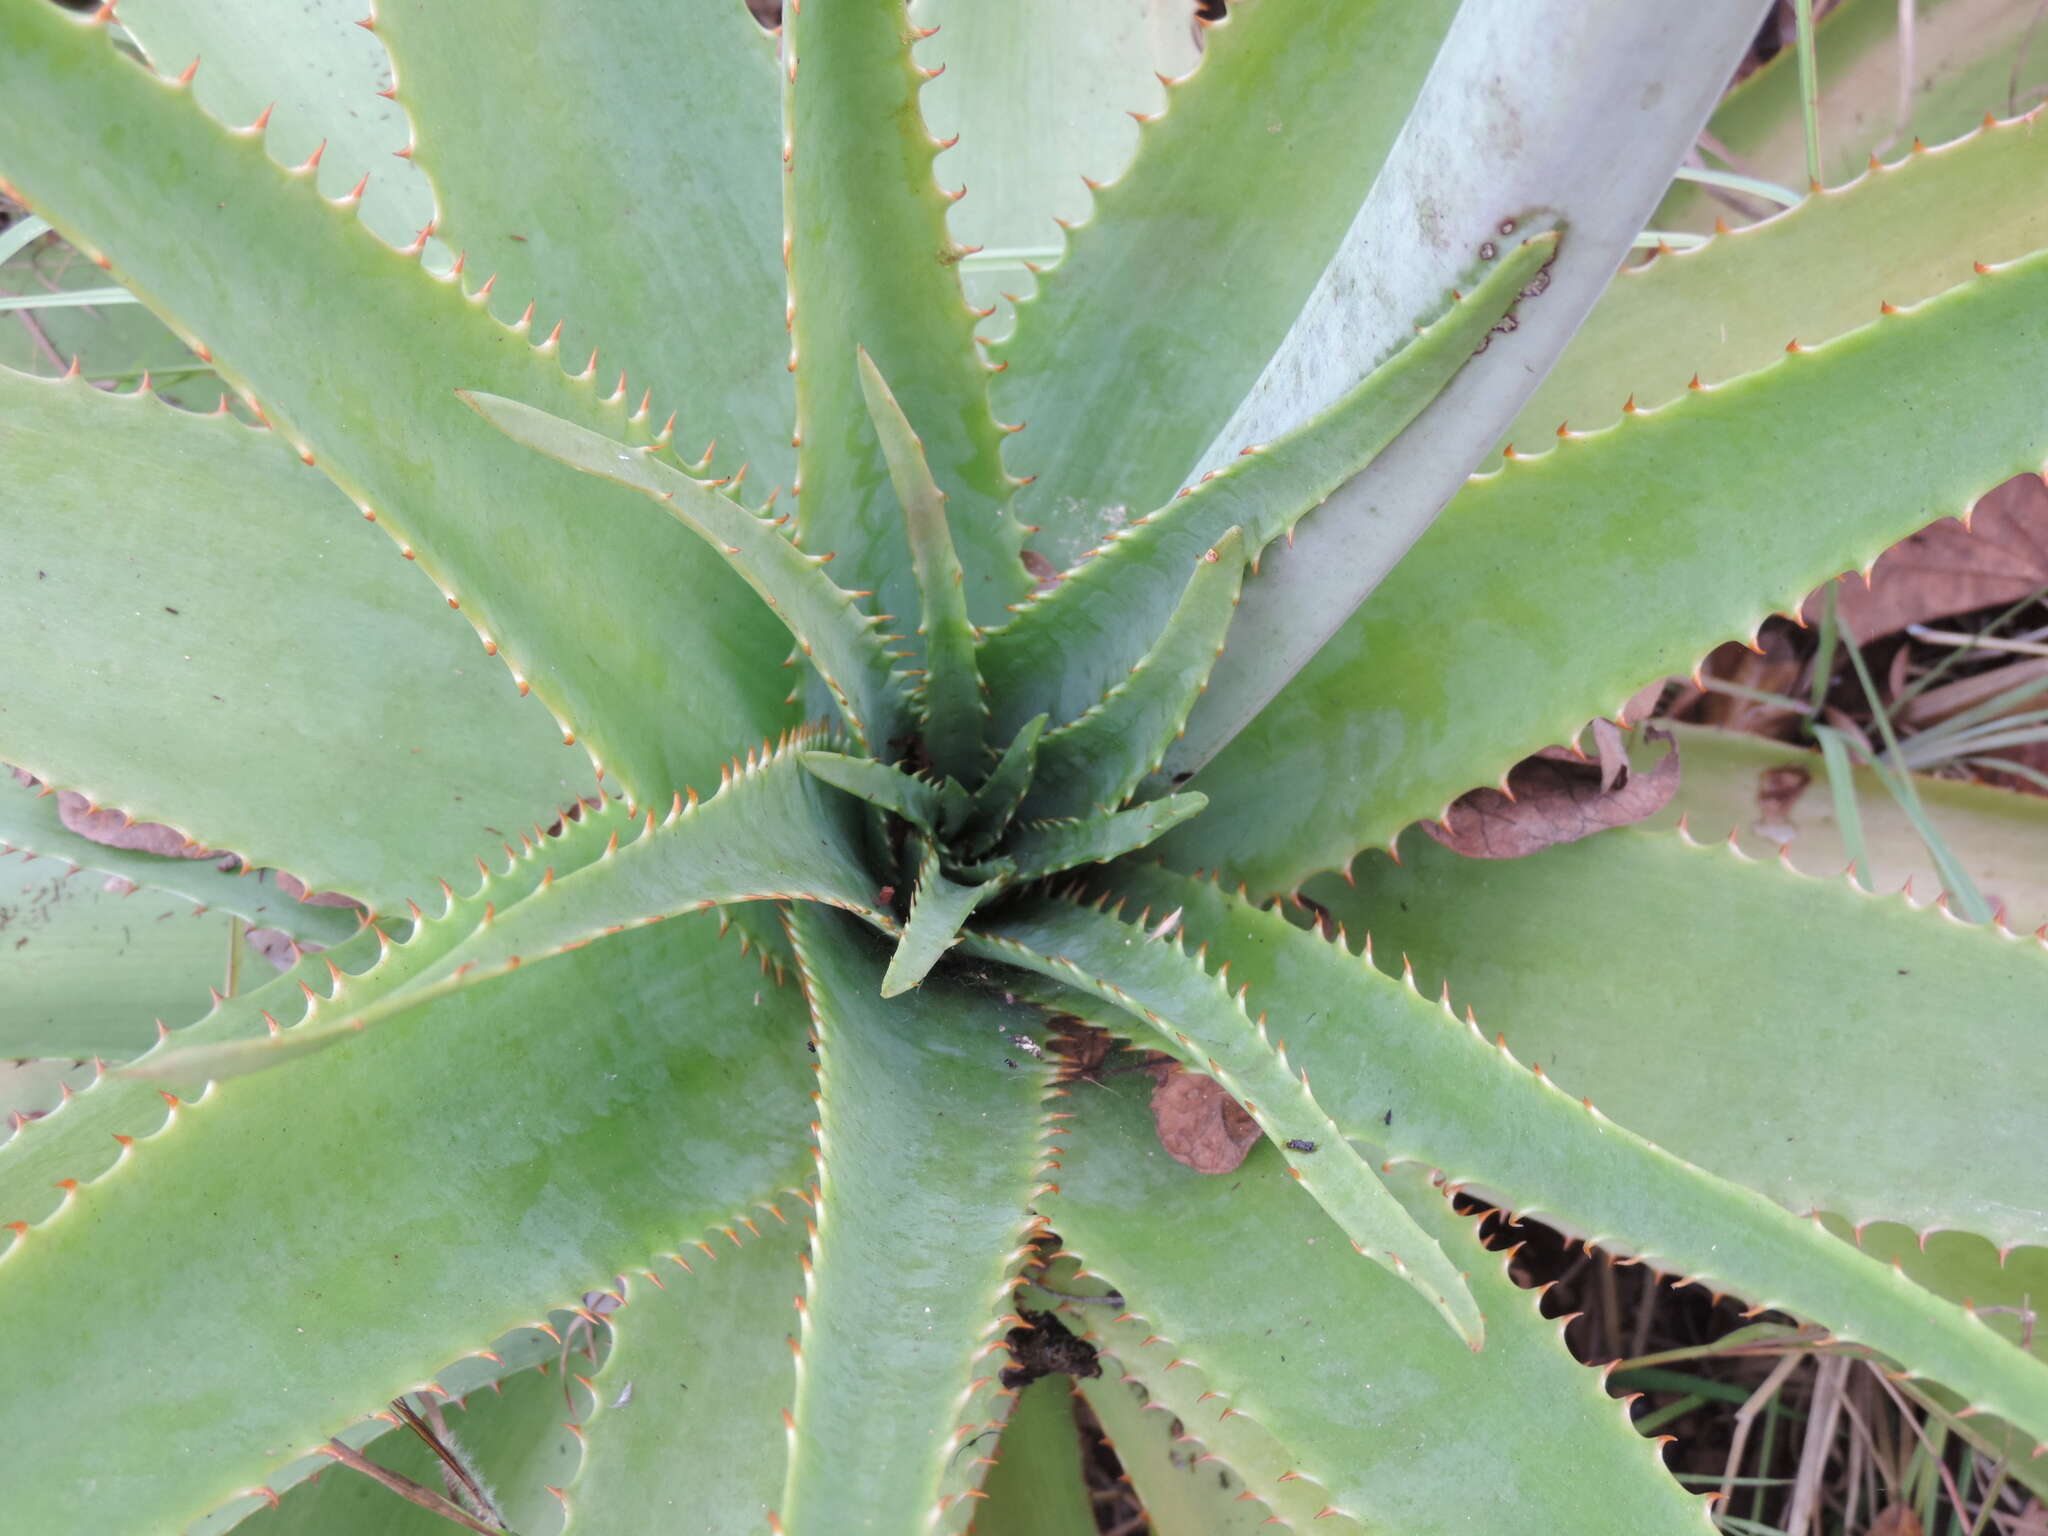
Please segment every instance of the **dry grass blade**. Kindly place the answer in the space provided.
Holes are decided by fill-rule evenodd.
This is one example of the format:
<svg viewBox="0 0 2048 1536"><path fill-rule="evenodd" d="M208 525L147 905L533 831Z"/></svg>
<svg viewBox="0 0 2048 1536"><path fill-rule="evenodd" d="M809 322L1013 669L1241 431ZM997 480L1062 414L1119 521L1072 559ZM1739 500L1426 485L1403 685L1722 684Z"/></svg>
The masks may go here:
<svg viewBox="0 0 2048 1536"><path fill-rule="evenodd" d="M1805 1352L1787 1355L1779 1361L1734 1416L1732 1441L1718 1499L1724 1505L1732 1497L1753 1421L1775 1398L1791 1375L1808 1358Z"/></svg>
<svg viewBox="0 0 2048 1536"><path fill-rule="evenodd" d="M403 1499L482 1536L506 1536L506 1528L499 1524L489 1523L461 1509L451 1501L412 1480L374 1463L338 1439L331 1439L322 1450L338 1462L372 1479Z"/></svg>

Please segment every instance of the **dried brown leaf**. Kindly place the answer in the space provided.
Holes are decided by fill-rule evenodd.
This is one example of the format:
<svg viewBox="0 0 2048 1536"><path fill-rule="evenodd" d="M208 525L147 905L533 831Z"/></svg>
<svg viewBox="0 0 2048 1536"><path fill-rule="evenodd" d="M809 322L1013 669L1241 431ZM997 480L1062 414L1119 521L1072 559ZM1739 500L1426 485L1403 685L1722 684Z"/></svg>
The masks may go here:
<svg viewBox="0 0 2048 1536"><path fill-rule="evenodd" d="M1196 1171L1209 1174L1234 1172L1262 1133L1250 1114L1211 1077L1189 1071L1177 1063L1165 1063L1153 1068L1156 1086L1150 1104L1162 1148L1175 1160Z"/></svg>
<svg viewBox="0 0 2048 1536"><path fill-rule="evenodd" d="M1916 1513L1908 1506L1894 1504L1881 1511L1867 1529L1867 1536L1924 1536L1923 1526Z"/></svg>
<svg viewBox="0 0 2048 1536"><path fill-rule="evenodd" d="M110 808L94 808L84 795L69 790L58 792L59 816L66 829L105 846L182 859L212 859L219 854L186 838L184 834L165 824L131 821L123 812Z"/></svg>
<svg viewBox="0 0 2048 1536"><path fill-rule="evenodd" d="M1423 823L1423 830L1437 842L1467 857L1496 859L1519 858L1608 829L1638 822L1660 811L1679 788L1680 767L1676 740L1667 732L1648 727L1643 739L1668 743L1669 749L1649 771L1626 770L1615 777L1611 788L1603 789L1602 767L1559 748L1550 748L1518 764L1509 774L1509 795L1491 787L1472 791L1454 803L1442 824Z"/></svg>
<svg viewBox="0 0 2048 1536"><path fill-rule="evenodd" d="M2048 584L2048 489L2039 475L2023 474L2003 483L1978 500L1968 528L1954 518L1944 519L1890 547L1877 561L1868 586L1860 575L1841 578L1837 584L1837 613L1860 643L1902 631L1908 625L2012 603ZM1808 623L1820 620L1820 593L1816 593L1804 604Z"/></svg>

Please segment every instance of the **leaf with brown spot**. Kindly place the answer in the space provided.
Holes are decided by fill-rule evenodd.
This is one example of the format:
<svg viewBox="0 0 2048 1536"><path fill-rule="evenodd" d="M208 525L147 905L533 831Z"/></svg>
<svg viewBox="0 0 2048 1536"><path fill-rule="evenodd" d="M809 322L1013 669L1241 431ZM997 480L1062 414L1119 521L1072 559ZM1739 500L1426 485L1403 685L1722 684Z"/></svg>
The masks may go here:
<svg viewBox="0 0 2048 1536"><path fill-rule="evenodd" d="M1867 587L1860 574L1837 581L1837 612L1861 644L1904 630L1907 625L2015 602L2048 583L2048 489L2039 475L2023 474L1999 485L1977 501L1968 530L1956 518L1945 519L1895 544L1878 559ZM1803 605L1808 624L1820 621L1820 592Z"/></svg>
<svg viewBox="0 0 2048 1536"><path fill-rule="evenodd" d="M1442 824L1423 822L1423 829L1432 839L1466 857L1497 859L1526 857L1543 849L1644 820L1667 805L1679 786L1680 768L1676 741L1669 733L1651 727L1644 730L1644 740L1669 743L1669 751L1648 771L1629 769L1616 773L1610 760L1611 787L1603 789L1601 765L1580 759L1563 748L1549 748L1517 765L1508 775L1512 797L1492 788L1475 789L1454 803Z"/></svg>
<svg viewBox="0 0 2048 1536"><path fill-rule="evenodd" d="M1235 1171L1262 1133L1255 1119L1213 1079L1172 1062L1154 1067L1155 1087L1150 1106L1162 1148L1178 1162L1200 1173L1219 1174Z"/></svg>

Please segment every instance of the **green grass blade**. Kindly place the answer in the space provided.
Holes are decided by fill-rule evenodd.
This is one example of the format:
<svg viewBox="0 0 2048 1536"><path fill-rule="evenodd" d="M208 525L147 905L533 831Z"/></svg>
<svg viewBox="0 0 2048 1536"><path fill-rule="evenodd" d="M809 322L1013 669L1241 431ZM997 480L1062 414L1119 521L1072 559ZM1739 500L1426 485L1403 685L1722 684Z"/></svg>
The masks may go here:
<svg viewBox="0 0 2048 1536"><path fill-rule="evenodd" d="M859 352L862 391L901 507L921 609L919 632L924 644L924 674L921 692L924 747L938 773L963 780L979 773L984 765L984 730L987 717L976 659L977 634L968 616L962 570L949 532L945 495L933 479L921 443L864 347Z"/></svg>
<svg viewBox="0 0 2048 1536"><path fill-rule="evenodd" d="M1029 817L1072 817L1117 808L1155 770L1182 728L1224 646L1245 577L1246 544L1241 528L1232 527L1195 558L1179 599L1154 641L1124 678L1076 719L1046 734L1038 746L1036 776L1020 810Z"/></svg>
<svg viewBox="0 0 2048 1536"><path fill-rule="evenodd" d="M923 76L910 55L913 36L902 0L859 0L801 11L790 5L783 16L785 246L797 418L800 525L808 547L840 557L859 586L876 590L886 613L909 616L919 600L902 516L893 505L856 369L856 349L866 349L923 435L925 456L948 501L950 532L966 574L962 590L968 613L989 624L1028 589L1020 529L1006 509L1015 483L1002 467L1002 430L988 407L988 377L954 263L961 252L946 228L947 200L932 173L938 149L917 107Z"/></svg>
<svg viewBox="0 0 2048 1536"><path fill-rule="evenodd" d="M818 1174L814 1233L796 1341L798 1358L788 1478L776 1509L789 1536L821 1536L840 1531L954 1531L965 1526L980 1469L961 1444L1001 1410L987 1356L1000 1350L1011 1286L1035 1223L1028 1208L1044 1179L1046 1067L1005 1061L1005 1036L1034 1014L936 979L890 1003L878 996L885 956L878 937L841 915L807 907L793 912L792 926L818 1041Z"/></svg>
<svg viewBox="0 0 2048 1536"><path fill-rule="evenodd" d="M1866 890L1874 889L1853 778L1853 764L1847 739L1834 727L1816 726L1813 733L1819 745L1843 847L1854 870L1856 882Z"/></svg>
<svg viewBox="0 0 2048 1536"><path fill-rule="evenodd" d="M908 731L908 708L902 681L876 633L877 623L823 571L821 559L804 554L770 520L653 455L527 405L478 391L461 391L461 395L487 422L517 442L585 474L626 486L659 503L721 555L785 625L838 704L853 732L879 756Z"/></svg>
<svg viewBox="0 0 2048 1536"><path fill-rule="evenodd" d="M1199 958L1183 952L1178 935L1151 936L1142 928L1064 901L1049 900L1006 910L981 922L965 942L970 952L1022 968L1108 1001L1149 1026L1152 1042L1213 1077L1243 1105L1282 1153L1292 1174L1319 1203L1363 1257L1399 1276L1474 1350L1484 1339L1484 1320L1460 1271L1399 1203L1343 1135L1287 1057L1284 1037L1252 1017L1224 978L1209 974Z"/></svg>

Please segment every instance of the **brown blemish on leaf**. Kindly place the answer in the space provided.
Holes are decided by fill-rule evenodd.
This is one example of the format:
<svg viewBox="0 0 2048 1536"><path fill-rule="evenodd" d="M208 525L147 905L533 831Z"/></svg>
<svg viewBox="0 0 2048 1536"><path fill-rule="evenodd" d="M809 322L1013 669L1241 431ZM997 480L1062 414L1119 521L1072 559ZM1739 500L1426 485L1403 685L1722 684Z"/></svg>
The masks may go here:
<svg viewBox="0 0 2048 1536"><path fill-rule="evenodd" d="M1662 809L1677 791L1680 773L1677 743L1669 733L1646 727L1644 740L1669 743L1669 750L1648 772L1607 767L1611 787L1602 788L1603 770L1597 763L1580 761L1563 748L1549 748L1517 765L1508 776L1513 799L1493 788L1475 790L1454 803L1443 825L1425 822L1422 829L1437 842L1469 858L1522 858L1554 845L1578 840L1600 831L1641 821Z"/></svg>
<svg viewBox="0 0 2048 1536"><path fill-rule="evenodd" d="M1253 1117L1211 1077L1189 1071L1175 1062L1153 1067L1156 1086L1150 1104L1162 1148L1178 1162L1201 1173L1220 1174L1235 1171L1262 1133Z"/></svg>

